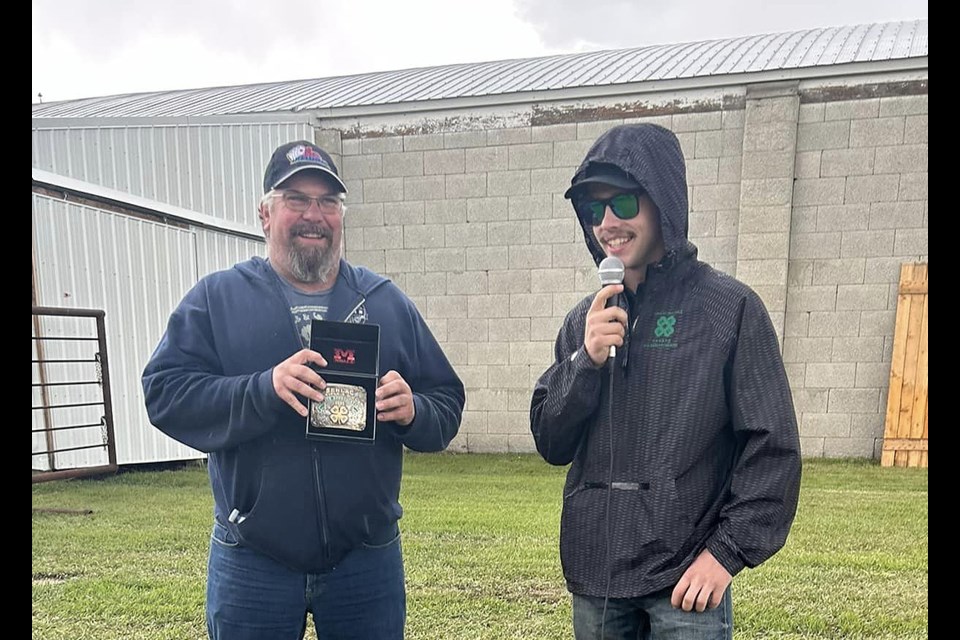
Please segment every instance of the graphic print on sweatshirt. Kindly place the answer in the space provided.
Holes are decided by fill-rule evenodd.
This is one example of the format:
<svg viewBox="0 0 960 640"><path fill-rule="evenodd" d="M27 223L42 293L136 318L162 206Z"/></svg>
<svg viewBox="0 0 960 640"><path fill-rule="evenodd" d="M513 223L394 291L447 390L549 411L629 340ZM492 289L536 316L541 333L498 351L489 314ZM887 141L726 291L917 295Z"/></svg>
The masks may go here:
<svg viewBox="0 0 960 640"><path fill-rule="evenodd" d="M307 349L310 345L312 320L323 320L328 310L327 305L298 305L290 307L302 344Z"/></svg>

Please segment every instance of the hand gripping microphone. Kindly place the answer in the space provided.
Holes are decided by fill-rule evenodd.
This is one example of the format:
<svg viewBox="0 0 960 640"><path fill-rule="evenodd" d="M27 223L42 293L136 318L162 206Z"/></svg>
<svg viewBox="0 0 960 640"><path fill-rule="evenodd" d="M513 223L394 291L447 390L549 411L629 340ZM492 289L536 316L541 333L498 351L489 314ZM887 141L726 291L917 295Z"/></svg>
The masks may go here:
<svg viewBox="0 0 960 640"><path fill-rule="evenodd" d="M598 274L601 286L605 286L613 284L622 284L624 276L624 264L620 259L614 256L608 256L599 263ZM619 306L619 293L607 300L607 306ZM616 347L612 344L610 347L609 358L612 359L616 357Z"/></svg>

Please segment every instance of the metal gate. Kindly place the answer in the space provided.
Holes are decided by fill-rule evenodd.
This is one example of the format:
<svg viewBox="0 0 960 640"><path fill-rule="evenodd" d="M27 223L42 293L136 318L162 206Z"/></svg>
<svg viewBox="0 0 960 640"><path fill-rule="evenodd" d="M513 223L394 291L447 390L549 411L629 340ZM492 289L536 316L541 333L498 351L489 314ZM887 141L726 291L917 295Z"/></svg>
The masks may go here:
<svg viewBox="0 0 960 640"><path fill-rule="evenodd" d="M33 482L111 473L117 470L108 362L104 324L105 311L99 310L40 307L34 306L33 311L33 401L32 406Z"/></svg>

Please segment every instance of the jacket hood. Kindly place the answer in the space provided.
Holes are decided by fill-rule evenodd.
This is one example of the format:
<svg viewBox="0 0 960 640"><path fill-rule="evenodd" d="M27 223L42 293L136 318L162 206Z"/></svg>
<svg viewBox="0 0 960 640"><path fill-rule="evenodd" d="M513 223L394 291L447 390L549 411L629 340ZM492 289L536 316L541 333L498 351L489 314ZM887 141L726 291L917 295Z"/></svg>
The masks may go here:
<svg viewBox="0 0 960 640"><path fill-rule="evenodd" d="M590 148L571 181L572 189L587 175L593 164L612 164L624 171L644 188L657 207L667 256L688 250L688 201L685 162L679 141L674 133L665 127L650 123L641 123L617 126L603 133ZM589 224L579 219L588 249L598 265L606 256L596 239Z"/></svg>

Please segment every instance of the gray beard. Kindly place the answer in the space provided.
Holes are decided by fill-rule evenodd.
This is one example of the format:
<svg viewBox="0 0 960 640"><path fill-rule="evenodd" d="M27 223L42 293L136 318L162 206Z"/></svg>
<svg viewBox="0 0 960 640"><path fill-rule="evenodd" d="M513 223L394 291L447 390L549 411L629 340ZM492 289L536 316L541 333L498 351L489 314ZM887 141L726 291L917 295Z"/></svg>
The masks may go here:
<svg viewBox="0 0 960 640"><path fill-rule="evenodd" d="M302 249L292 246L288 250L288 260L291 273L298 281L306 283L322 283L327 281L334 269L338 260L337 252L332 247L326 251L320 248L312 249Z"/></svg>

